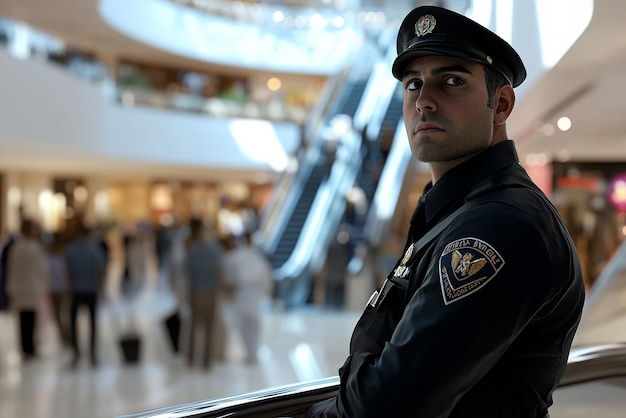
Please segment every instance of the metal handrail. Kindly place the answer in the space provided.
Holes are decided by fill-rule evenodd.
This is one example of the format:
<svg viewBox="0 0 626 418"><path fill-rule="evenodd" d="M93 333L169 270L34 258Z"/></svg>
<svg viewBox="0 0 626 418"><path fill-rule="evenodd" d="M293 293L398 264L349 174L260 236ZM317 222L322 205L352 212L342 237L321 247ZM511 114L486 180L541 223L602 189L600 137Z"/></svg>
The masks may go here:
<svg viewBox="0 0 626 418"><path fill-rule="evenodd" d="M611 343L576 347L571 350L565 374L559 386L566 386L614 377L621 377L626 376L626 343Z"/></svg>
<svg viewBox="0 0 626 418"><path fill-rule="evenodd" d="M185 417L204 418L232 417L251 418L261 418L296 417L312 404L329 398L336 395L339 385L339 377L335 376L327 378L261 390L207 401L203 401L157 409L140 413L128 415L119 418L181 418Z"/></svg>
<svg viewBox="0 0 626 418"><path fill-rule="evenodd" d="M255 418L297 417L312 404L337 395L340 382L338 376L268 389L211 400L158 409L141 413L129 415L120 418L185 418L189 417L206 418L230 417ZM569 386L609 378L626 376L626 343L608 343L599 345L575 347L571 350L565 374L558 387Z"/></svg>

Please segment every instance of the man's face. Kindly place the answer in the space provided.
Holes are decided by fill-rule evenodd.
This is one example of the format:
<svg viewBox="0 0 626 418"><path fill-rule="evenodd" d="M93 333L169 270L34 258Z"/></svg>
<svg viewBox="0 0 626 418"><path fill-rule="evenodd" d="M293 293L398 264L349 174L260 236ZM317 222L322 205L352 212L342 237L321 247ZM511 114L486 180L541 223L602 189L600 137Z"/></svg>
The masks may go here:
<svg viewBox="0 0 626 418"><path fill-rule="evenodd" d="M467 159L491 145L494 131L494 110L488 107L488 98L484 70L482 64L456 58L435 55L417 58L408 65L404 72L402 80L404 94L403 114L412 153L415 158L424 162L431 163L431 168L439 165L445 171Z"/></svg>

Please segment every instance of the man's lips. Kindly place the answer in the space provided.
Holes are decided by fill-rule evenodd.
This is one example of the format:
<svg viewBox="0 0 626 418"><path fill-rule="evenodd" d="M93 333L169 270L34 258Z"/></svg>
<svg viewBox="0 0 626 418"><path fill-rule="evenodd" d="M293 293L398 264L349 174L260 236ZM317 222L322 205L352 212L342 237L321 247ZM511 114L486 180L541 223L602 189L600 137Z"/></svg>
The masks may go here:
<svg viewBox="0 0 626 418"><path fill-rule="evenodd" d="M416 127L414 131L416 134L419 133L426 133L438 131L443 131L444 129L437 125L436 124L423 122L424 123L419 123Z"/></svg>

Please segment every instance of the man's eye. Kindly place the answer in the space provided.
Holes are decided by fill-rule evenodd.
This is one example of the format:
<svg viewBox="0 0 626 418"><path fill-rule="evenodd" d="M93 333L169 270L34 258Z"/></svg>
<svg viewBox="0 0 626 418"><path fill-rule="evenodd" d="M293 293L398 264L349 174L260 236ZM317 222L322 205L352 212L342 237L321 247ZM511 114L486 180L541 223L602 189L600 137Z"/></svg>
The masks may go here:
<svg viewBox="0 0 626 418"><path fill-rule="evenodd" d="M446 84L449 85L458 86L456 85L461 85L464 83L463 79L460 78L455 76L451 76L446 79Z"/></svg>
<svg viewBox="0 0 626 418"><path fill-rule="evenodd" d="M414 80L407 83L405 88L410 91L413 91L418 89L421 87L421 83L417 80Z"/></svg>

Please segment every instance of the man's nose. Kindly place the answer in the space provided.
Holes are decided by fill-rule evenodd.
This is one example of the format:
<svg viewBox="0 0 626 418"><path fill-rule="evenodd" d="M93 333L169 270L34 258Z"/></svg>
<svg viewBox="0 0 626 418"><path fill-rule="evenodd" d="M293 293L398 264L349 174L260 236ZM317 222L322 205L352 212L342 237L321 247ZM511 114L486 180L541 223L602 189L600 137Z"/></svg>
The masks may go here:
<svg viewBox="0 0 626 418"><path fill-rule="evenodd" d="M436 110L436 102L433 95L433 89L425 84L423 84L417 97L415 103L416 108L418 112L425 112L432 111Z"/></svg>

